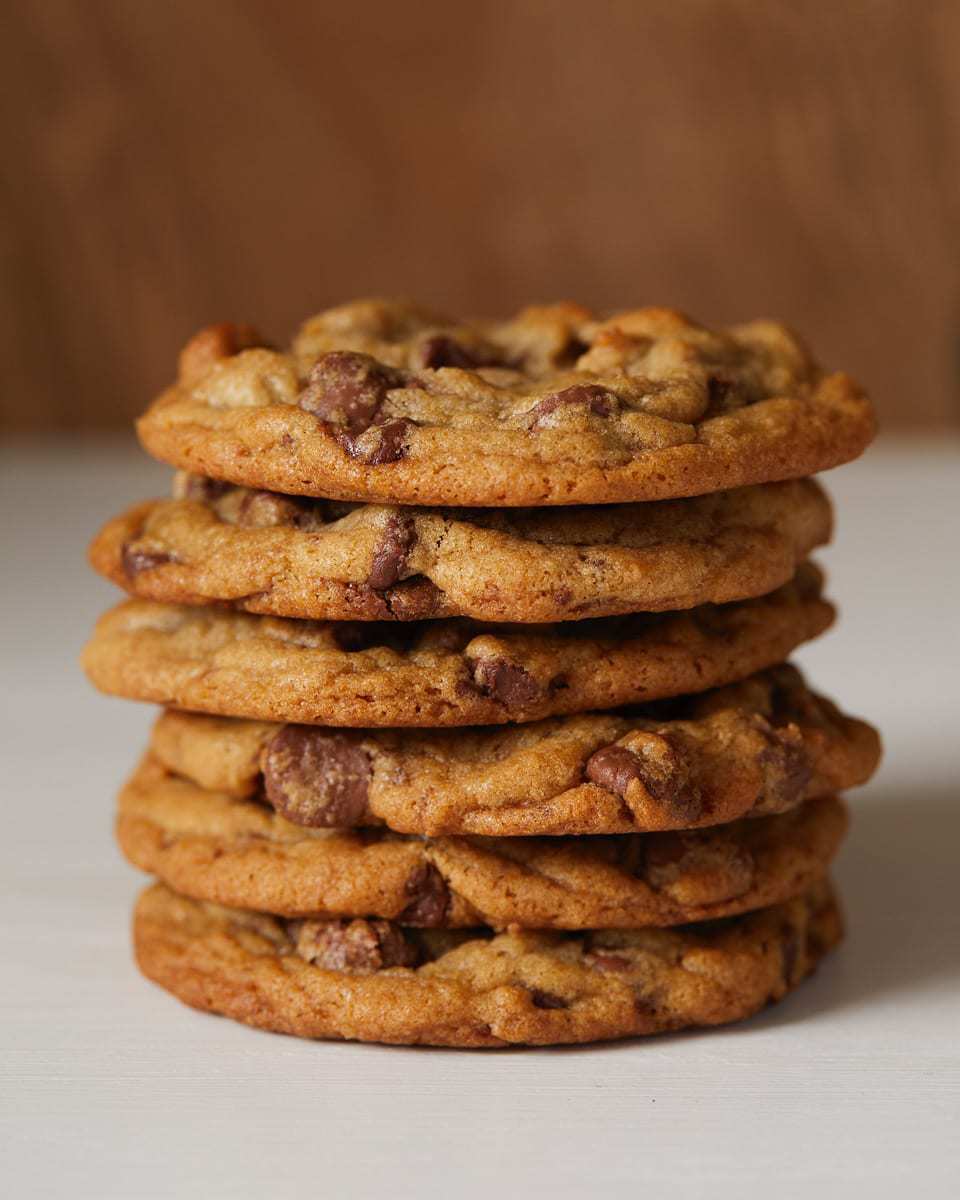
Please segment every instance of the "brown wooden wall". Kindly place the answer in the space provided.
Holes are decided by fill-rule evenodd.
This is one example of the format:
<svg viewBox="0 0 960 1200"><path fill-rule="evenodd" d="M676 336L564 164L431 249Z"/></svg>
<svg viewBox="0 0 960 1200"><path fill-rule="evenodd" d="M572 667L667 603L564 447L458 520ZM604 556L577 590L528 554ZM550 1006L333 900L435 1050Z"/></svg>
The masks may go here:
<svg viewBox="0 0 960 1200"><path fill-rule="evenodd" d="M764 315L783 316L807 334L825 361L854 370L871 386L888 425L942 426L960 421L960 261L960 1L952 0L345 0L5 0L0 48L3 87L2 285L3 421L6 427L71 429L125 423L170 375L175 352L196 326L225 317L252 319L280 339L309 311L361 294L412 295L453 311L502 312L531 300L572 297L603 308L651 302L677 305L710 322Z"/></svg>

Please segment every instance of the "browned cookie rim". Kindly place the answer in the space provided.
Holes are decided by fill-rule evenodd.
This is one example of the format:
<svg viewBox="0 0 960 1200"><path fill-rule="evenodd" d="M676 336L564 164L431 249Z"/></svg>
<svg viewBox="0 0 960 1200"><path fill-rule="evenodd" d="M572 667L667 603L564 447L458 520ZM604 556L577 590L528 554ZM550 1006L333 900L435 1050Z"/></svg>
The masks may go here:
<svg viewBox="0 0 960 1200"><path fill-rule="evenodd" d="M858 456L874 435L870 401L846 373L824 374L784 327L764 321L713 333L666 309L638 310L601 322L571 305L522 314L513 322L451 324L408 306L372 302L322 314L302 330L291 356L272 352L226 325L203 331L183 352L180 383L157 399L137 426L148 451L185 470L281 493L419 504L501 506L643 501L701 494L743 485L810 475ZM423 352L438 336L467 354ZM510 342L528 364L519 369ZM489 353L499 339L503 353Z"/></svg>
<svg viewBox="0 0 960 1200"><path fill-rule="evenodd" d="M290 917L374 917L392 920L403 926L460 928L474 926L579 929L676 925L732 915L780 902L804 891L822 876L839 847L848 823L844 804L832 796L810 801L787 813L690 832L570 838L424 838L380 832L316 831L293 825L259 803L205 790L171 773L147 755L119 795L116 834L129 861L190 898Z"/></svg>
<svg viewBox="0 0 960 1200"><path fill-rule="evenodd" d="M304 1037L467 1047L577 1043L722 1024L746 1018L793 989L842 938L842 917L830 886L823 880L802 897L748 915L671 930L607 931L573 935L524 931L500 934L490 940L433 930L416 936L416 944L389 922L299 923L293 928L262 914L237 913L182 898L158 884L141 894L134 918L135 951L141 972L189 1005L261 1028ZM330 970L313 964L315 954L329 962L332 950L341 969ZM429 959L418 966L389 964L408 962L416 955Z"/></svg>
<svg viewBox="0 0 960 1200"><path fill-rule="evenodd" d="M703 690L742 678L785 659L798 644L823 632L833 620L833 607L820 596L821 576L814 566L804 564L791 583L762 598L666 614L647 614L546 626L484 626L458 619L397 625L302 622L208 609L189 609L136 600L125 602L101 617L82 657L88 676L102 691L160 704L222 715L329 725L441 727L530 721L552 715L600 709Z"/></svg>
<svg viewBox="0 0 960 1200"><path fill-rule="evenodd" d="M684 500L570 509L491 510L417 509L304 500L188 477L178 480L178 499L142 502L107 523L90 546L90 562L97 571L133 595L169 604L225 604L245 612L309 619L385 621L464 616L483 621L537 623L686 608L762 595L785 583L810 551L829 540L833 524L829 499L813 480L794 480Z"/></svg>
<svg viewBox="0 0 960 1200"><path fill-rule="evenodd" d="M398 832L418 835L543 836L629 833L712 826L747 816L785 811L806 799L859 786L872 776L881 754L877 731L809 689L799 671L785 664L716 691L646 706L638 711L583 714L524 725L438 731L342 730L247 721L168 711L154 724L150 750L167 768L209 789L268 803L292 823L320 829L384 825Z"/></svg>

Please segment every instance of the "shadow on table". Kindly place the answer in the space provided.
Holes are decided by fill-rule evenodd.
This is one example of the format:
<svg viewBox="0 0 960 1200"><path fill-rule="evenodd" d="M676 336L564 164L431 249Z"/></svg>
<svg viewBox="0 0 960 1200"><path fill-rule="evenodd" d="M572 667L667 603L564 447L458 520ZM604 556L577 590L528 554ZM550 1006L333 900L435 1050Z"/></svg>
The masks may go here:
<svg viewBox="0 0 960 1200"><path fill-rule="evenodd" d="M853 821L850 836L835 874L847 923L847 941L824 965L814 981L780 1006L772 1008L751 1022L768 1026L803 1019L903 992L917 995L926 985L960 984L960 870L960 788L924 791L920 785L915 792L892 795L881 788L851 799Z"/></svg>
<svg viewBox="0 0 960 1200"><path fill-rule="evenodd" d="M922 785L910 793L874 787L851 797L852 829L835 874L847 924L847 940L796 993L745 1022L717 1030L676 1034L675 1038L724 1037L820 1018L852 1005L868 1005L896 993L916 996L928 985L960 985L960 788L923 791ZM553 1048L550 1053L571 1054L611 1051L626 1044L616 1042L580 1047Z"/></svg>

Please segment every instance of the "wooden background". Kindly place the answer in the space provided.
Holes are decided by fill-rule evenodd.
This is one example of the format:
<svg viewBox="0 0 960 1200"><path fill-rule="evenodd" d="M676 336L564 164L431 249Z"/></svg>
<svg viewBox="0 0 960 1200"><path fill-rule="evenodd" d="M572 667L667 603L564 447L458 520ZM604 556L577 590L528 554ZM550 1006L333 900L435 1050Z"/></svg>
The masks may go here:
<svg viewBox="0 0 960 1200"><path fill-rule="evenodd" d="M73 429L124 425L170 375L176 349L202 323L229 317L253 320L279 339L316 308L363 294L411 295L455 312L504 312L530 300L570 297L604 308L652 302L675 304L710 322L776 314L800 327L826 362L854 370L872 388L887 426L945 427L960 422L960 268L956 233L960 190L960 2L953 0L431 0L333 3L277 0L5 0L0 55L5 97L0 233L2 253L2 422L7 429Z"/></svg>

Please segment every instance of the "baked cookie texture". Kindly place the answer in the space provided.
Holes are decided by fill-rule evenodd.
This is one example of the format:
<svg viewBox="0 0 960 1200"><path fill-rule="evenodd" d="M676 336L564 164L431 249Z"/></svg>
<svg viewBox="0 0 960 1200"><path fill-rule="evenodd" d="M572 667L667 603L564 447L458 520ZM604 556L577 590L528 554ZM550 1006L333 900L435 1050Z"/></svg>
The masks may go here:
<svg viewBox="0 0 960 1200"><path fill-rule="evenodd" d="M127 600L103 616L83 654L83 665L96 687L113 694L212 714L327 725L370 726L445 726L532 721L546 716L608 708L706 689L739 679L784 660L797 645L823 632L833 620L833 609L822 597L820 572L805 565L790 584L761 598L667 614L645 614L543 626L486 626L459 619L398 624L309 622Z"/></svg>
<svg viewBox="0 0 960 1200"><path fill-rule="evenodd" d="M641 611L680 609L762 595L787 582L809 552L829 539L833 517L827 496L811 479L761 485L691 499L645 504L544 509L410 509L301 499L180 475L176 487L177 499L142 503L108 523L90 547L93 567L134 596L177 604L225 603L247 612L311 619L405 620L457 616L500 622L555 622Z"/></svg>
<svg viewBox="0 0 960 1200"><path fill-rule="evenodd" d="M813 800L784 814L688 832L566 838L421 838L381 831L348 832L312 829L294 825L261 804L204 789L165 770L156 760L146 757L120 795L116 838L129 861L191 898L291 917L378 917L417 927L516 926L537 929L631 928L673 925L732 915L781 902L808 889L825 872L844 835L848 821L842 803L833 797Z"/></svg>
<svg viewBox="0 0 960 1200"><path fill-rule="evenodd" d="M169 710L154 724L150 753L169 770L213 791L270 805L288 822L312 829L382 826L407 834L501 836L614 834L702 827L790 810L803 800L854 787L867 781L879 762L880 744L876 731L810 690L795 667L781 666L715 691L645 705L642 709L567 716L524 725L441 731L345 730L212 717Z"/></svg>
<svg viewBox="0 0 960 1200"><path fill-rule="evenodd" d="M575 1043L643 1035L741 1020L787 994L842 937L842 919L830 886L822 880L803 896L748 915L674 929L607 930L583 933L412 931L384 920L292 921L195 902L156 884L141 895L135 914L133 939L142 972L189 1005L255 1026L302 1037L470 1047Z"/></svg>
<svg viewBox="0 0 960 1200"><path fill-rule="evenodd" d="M251 327L222 324L202 331L184 348L177 385L161 395L137 425L143 445L156 457L197 474L285 494L420 505L537 506L660 500L809 475L857 457L874 437L870 403L848 374L823 372L796 338L779 324L763 320L714 332L670 310L646 307L601 320L577 305L562 304L525 310L511 320L454 322L409 304L363 301L330 310L306 322L287 353L269 349Z"/></svg>

